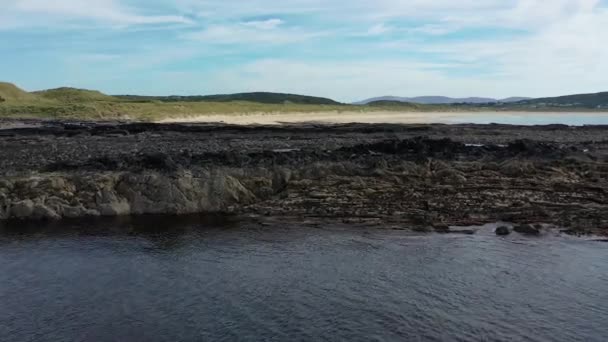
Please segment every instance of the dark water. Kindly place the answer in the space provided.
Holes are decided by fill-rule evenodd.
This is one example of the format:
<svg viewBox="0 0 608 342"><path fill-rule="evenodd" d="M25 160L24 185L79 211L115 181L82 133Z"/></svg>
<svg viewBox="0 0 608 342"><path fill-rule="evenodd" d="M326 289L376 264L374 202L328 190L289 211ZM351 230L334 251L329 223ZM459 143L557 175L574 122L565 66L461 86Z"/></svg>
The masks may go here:
<svg viewBox="0 0 608 342"><path fill-rule="evenodd" d="M459 341L608 341L608 244L558 237L526 238L515 236L504 238L494 237L488 229L474 236L415 235L400 231L337 227L264 227L245 223L199 222L178 223L168 219L143 222L75 223L69 226L28 229L24 227L0 230L0 340L5 341L315 341Z"/></svg>

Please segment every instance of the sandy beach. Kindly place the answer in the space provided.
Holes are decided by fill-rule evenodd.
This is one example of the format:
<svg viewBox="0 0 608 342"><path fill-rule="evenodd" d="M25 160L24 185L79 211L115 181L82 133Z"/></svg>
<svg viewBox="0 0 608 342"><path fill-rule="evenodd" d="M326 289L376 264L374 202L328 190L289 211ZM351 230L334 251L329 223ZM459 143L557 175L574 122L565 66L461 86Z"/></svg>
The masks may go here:
<svg viewBox="0 0 608 342"><path fill-rule="evenodd" d="M251 113L206 115L163 119L157 123L186 123L191 122L221 123L243 125L259 124L268 125L275 125L287 123L303 123L307 122L330 123L367 123L372 124L377 123L400 124L435 123L453 124L458 123L474 123L485 124L492 123L525 124L529 121L534 124L546 124L557 123L577 125L582 124L608 124L608 112L582 112L578 113L562 112L400 112L381 111L377 112L324 112L302 113Z"/></svg>

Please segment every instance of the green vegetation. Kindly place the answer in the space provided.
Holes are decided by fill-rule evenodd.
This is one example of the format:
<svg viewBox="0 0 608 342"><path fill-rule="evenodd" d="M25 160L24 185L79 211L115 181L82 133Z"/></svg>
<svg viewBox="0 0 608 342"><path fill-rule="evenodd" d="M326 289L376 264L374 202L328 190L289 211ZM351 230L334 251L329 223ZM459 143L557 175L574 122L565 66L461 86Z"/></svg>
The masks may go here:
<svg viewBox="0 0 608 342"><path fill-rule="evenodd" d="M3 100L2 102L6 102L29 101L33 101L37 99L37 96L29 93L19 88L13 84L4 82L0 82L0 96Z"/></svg>
<svg viewBox="0 0 608 342"><path fill-rule="evenodd" d="M86 102L109 101L116 101L116 98L102 93L98 91L64 87L62 88L52 89L31 93L43 99L52 100L64 103L81 103Z"/></svg>
<svg viewBox="0 0 608 342"><path fill-rule="evenodd" d="M325 98L290 94L262 92L255 92L251 93L244 93L220 95L196 96L149 96L127 95L119 95L114 97L125 100L144 102L156 101L165 102L231 102L240 101L261 103L268 104L303 104L326 105L340 105L340 103L330 99Z"/></svg>
<svg viewBox="0 0 608 342"><path fill-rule="evenodd" d="M129 96L109 96L98 91L70 88L59 88L29 93L9 83L1 83L0 88L0 96L6 101L0 101L0 117L23 118L43 118L93 120L111 120L118 119L151 121L172 118L192 117L217 114L280 113L291 112L295 113L357 111L365 110L366 108L341 104L329 99L289 94L253 93L226 95L181 97L177 96L163 97Z"/></svg>
<svg viewBox="0 0 608 342"><path fill-rule="evenodd" d="M359 106L342 104L330 99L290 94L268 93L261 92L226 95L196 96L170 96L164 97L127 95L117 96L110 96L97 91L71 88L60 88L28 93L11 84L3 83L0 89L0 95L7 100L0 103L0 117L69 119L88 120L135 120L152 121L171 118L184 118L218 114L291 113L336 112L374 112L386 110L408 110L404 107L378 106ZM437 107L417 105L409 110L433 110Z"/></svg>
<svg viewBox="0 0 608 342"><path fill-rule="evenodd" d="M325 98L288 94L258 92L227 95L195 96L139 96L133 95L111 96L98 91L72 88L59 88L29 93L12 84L0 82L0 117L23 118L43 118L89 120L135 120L152 121L173 118L184 118L218 114L291 113L336 112L379 112L383 111L408 112L511 110L571 110L575 109L600 110L608 110L608 93L577 95L548 99L528 100L511 104L483 105L460 104L446 105L428 105L389 101L378 101L363 105L347 105Z"/></svg>
<svg viewBox="0 0 608 342"><path fill-rule="evenodd" d="M573 107L596 108L608 108L608 92L599 92L601 93L572 95L549 98L541 98L523 101L518 103L520 105L542 107Z"/></svg>

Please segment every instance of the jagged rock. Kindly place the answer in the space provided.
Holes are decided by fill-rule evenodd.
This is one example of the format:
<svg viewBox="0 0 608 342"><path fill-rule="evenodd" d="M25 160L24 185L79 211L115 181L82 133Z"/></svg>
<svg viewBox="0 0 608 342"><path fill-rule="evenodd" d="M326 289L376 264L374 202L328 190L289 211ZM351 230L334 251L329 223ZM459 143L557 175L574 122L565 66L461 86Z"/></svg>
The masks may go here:
<svg viewBox="0 0 608 342"><path fill-rule="evenodd" d="M66 206L62 208L62 211L63 217L68 218L76 218L89 216L87 214L87 210L82 206Z"/></svg>
<svg viewBox="0 0 608 342"><path fill-rule="evenodd" d="M131 209L129 203L125 201L118 201L116 202L102 204L98 206L98 210L101 216L122 216L131 214Z"/></svg>
<svg viewBox="0 0 608 342"><path fill-rule="evenodd" d="M52 209L42 204L36 204L34 207L33 212L31 216L31 218L38 219L44 219L57 220L61 218L61 216L56 212Z"/></svg>
<svg viewBox="0 0 608 342"><path fill-rule="evenodd" d="M35 206L34 202L31 200L27 199L13 204L11 208L11 217L17 218L20 219L29 218L33 216Z"/></svg>
<svg viewBox="0 0 608 342"><path fill-rule="evenodd" d="M270 127L246 127L208 124L194 125L108 124L82 123L69 130L52 128L0 131L0 219L11 217L13 204L29 199L42 207L33 209L31 217L53 216L52 211L62 217L137 214L180 214L206 212L233 212L257 215L265 214L303 217L351 218L355 222L380 222L400 227L416 226L424 230L451 231L436 223L446 222L464 227L493 222L541 222L582 232L601 233L608 225L608 215L605 207L608 202L608 149L604 143L607 127L560 128L460 125L426 125L423 132L406 125L313 125ZM107 134L121 130L129 134L113 136ZM515 141L526 137L535 141ZM415 137L426 133L430 137Z"/></svg>

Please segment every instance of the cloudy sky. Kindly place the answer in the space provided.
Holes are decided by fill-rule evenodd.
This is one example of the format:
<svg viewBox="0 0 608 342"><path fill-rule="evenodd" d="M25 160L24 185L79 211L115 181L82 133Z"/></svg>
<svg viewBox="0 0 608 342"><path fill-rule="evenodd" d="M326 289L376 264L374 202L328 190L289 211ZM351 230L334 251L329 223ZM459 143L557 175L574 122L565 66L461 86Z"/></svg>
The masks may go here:
<svg viewBox="0 0 608 342"><path fill-rule="evenodd" d="M0 0L0 80L13 82L28 90L67 86L98 89L111 94L204 94L255 91L279 91L331 97L344 102L382 95L416 96L422 95L473 96L547 96L608 90L608 0L252 0Z"/></svg>

